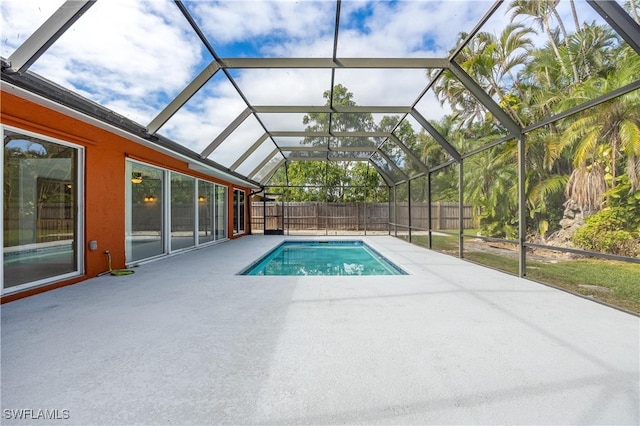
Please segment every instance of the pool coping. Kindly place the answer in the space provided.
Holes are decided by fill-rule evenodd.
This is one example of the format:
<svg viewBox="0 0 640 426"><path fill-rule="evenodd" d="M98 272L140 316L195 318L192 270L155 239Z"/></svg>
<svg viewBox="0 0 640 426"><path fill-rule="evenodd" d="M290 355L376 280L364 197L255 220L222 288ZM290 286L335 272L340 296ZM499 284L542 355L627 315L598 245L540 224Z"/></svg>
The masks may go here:
<svg viewBox="0 0 640 426"><path fill-rule="evenodd" d="M248 276L265 276L263 275L255 275L246 273L253 269L274 254L285 245L290 244L301 244L326 243L330 244L343 243L351 243L360 244L364 246L376 256L380 257L379 261L386 267L387 265L399 272L394 274L364 274L358 275L338 274L334 275L328 274L324 275L320 274L316 275L299 275L293 274L269 275L272 276L296 276L300 277L307 276L348 276L352 277L363 276L377 276L400 275L412 275L407 271L361 238L320 238L302 239L295 237L293 238L286 238L281 242L272 248L268 250L261 256L240 271L235 275Z"/></svg>

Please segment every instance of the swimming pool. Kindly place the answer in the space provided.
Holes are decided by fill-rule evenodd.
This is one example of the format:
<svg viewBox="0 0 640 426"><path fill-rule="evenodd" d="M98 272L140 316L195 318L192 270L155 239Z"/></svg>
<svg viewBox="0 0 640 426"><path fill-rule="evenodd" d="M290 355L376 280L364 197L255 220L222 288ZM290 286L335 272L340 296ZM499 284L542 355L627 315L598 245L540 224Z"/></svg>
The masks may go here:
<svg viewBox="0 0 640 426"><path fill-rule="evenodd" d="M405 275L405 272L362 241L285 241L239 274L244 275L332 276L381 275Z"/></svg>

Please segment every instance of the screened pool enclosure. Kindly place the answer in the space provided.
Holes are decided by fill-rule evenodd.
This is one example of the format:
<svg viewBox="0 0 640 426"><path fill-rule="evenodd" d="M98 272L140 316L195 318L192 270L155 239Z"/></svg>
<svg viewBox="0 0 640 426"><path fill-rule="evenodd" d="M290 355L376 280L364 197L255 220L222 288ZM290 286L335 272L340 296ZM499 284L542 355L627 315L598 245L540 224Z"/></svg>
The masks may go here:
<svg viewBox="0 0 640 426"><path fill-rule="evenodd" d="M474 253L487 251L516 263L506 269L522 277L536 271L542 258L559 259L571 254L640 264L640 0L600 1L312 1L76 1L2 1L2 90L19 90L98 121L144 145L186 160L193 171L215 170L253 190L246 210L251 231L389 233L419 244L501 268ZM237 211L233 228L244 226L244 204ZM301 217L316 217L315 224L302 223ZM224 219L224 204L212 204ZM314 204L316 211L295 212Z"/></svg>

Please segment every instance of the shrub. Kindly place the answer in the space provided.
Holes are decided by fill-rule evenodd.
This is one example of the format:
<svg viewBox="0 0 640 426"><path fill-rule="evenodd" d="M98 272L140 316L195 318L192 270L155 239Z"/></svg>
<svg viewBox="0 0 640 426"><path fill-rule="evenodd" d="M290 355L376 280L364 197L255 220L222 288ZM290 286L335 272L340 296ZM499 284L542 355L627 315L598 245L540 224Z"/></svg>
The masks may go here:
<svg viewBox="0 0 640 426"><path fill-rule="evenodd" d="M576 231L572 241L579 247L588 250L632 257L640 256L640 191L632 192L629 184L625 182L610 190L606 195L606 200L607 207L585 220L585 225Z"/></svg>

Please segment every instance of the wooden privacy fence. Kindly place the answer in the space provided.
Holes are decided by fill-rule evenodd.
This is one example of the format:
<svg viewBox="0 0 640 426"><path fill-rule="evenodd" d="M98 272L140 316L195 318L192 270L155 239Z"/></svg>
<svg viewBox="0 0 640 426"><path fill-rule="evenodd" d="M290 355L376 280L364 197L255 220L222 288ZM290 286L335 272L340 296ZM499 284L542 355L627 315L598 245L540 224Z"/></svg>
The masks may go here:
<svg viewBox="0 0 640 426"><path fill-rule="evenodd" d="M459 226L459 204L456 202L437 202L432 204L431 211L431 229L436 230L457 230ZM411 202L411 227L426 230L428 229L428 204ZM405 225L409 224L407 203L397 203L395 223ZM474 223L472 204L463 204L463 225L464 229L472 228Z"/></svg>
<svg viewBox="0 0 640 426"><path fill-rule="evenodd" d="M376 231L387 231L389 222L409 226L408 203L397 203L390 221L389 203L335 203L313 202L291 202L287 203L269 202L253 202L251 206L252 230L264 230L264 208L266 204L266 229L315 230L361 231L365 230ZM449 203L440 202L432 204L432 229L458 229L458 203ZM428 229L427 203L411 203L411 225L415 228ZM464 228L472 228L472 205L464 205ZM282 222L284 208L284 225Z"/></svg>
<svg viewBox="0 0 640 426"><path fill-rule="evenodd" d="M16 234L12 236L5 235L5 242L10 245L52 241L61 240L72 238L76 227L76 221L74 217L75 207L72 203L40 203L30 209L22 209L16 206L8 207L5 206L4 215L4 229L15 230Z"/></svg>

